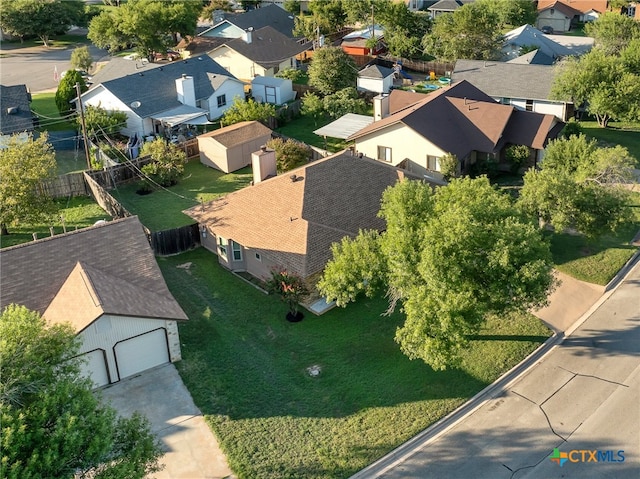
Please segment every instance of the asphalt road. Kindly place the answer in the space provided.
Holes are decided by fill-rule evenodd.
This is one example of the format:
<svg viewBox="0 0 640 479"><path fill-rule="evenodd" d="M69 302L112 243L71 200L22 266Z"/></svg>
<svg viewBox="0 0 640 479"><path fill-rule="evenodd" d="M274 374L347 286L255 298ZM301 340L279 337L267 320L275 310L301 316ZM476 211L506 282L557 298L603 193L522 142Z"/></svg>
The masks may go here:
<svg viewBox="0 0 640 479"><path fill-rule="evenodd" d="M0 47L0 84L5 85L25 84L32 93L57 89L57 82L54 77L54 72L57 68L58 75L71 68L70 61L71 54L74 48L73 46L63 49L39 47L21 48L19 43L1 42ZM92 45L89 46L94 63L108 56L107 52Z"/></svg>
<svg viewBox="0 0 640 479"><path fill-rule="evenodd" d="M352 478L419 479L455 479L622 478L640 478L640 260L635 265L620 284L574 332L497 395L482 401L482 405L439 435L424 434L417 440L412 441L357 474ZM552 461L550 455L558 456L558 460ZM566 459L560 467L559 459Z"/></svg>

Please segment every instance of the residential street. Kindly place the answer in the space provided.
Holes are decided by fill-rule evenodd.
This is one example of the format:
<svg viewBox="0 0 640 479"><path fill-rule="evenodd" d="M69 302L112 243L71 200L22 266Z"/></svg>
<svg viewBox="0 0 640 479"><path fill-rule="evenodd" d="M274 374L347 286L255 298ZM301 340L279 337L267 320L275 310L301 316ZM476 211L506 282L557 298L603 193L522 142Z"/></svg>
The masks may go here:
<svg viewBox="0 0 640 479"><path fill-rule="evenodd" d="M456 478L494 479L505 478L640 478L640 260L613 292L602 297L601 303L575 331L522 376L480 402L481 406L438 436L427 431L357 474L352 478L437 478L441 479ZM555 447L569 459L561 466L549 458ZM569 455L572 450L601 452L575 452Z"/></svg>

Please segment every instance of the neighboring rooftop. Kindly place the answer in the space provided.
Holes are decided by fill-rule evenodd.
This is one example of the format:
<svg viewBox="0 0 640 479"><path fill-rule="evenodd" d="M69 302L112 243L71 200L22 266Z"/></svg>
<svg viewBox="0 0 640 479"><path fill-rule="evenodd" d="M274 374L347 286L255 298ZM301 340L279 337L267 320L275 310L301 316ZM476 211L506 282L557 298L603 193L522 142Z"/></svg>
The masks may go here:
<svg viewBox="0 0 640 479"><path fill-rule="evenodd" d="M254 138L266 135L271 134L272 130L257 121L244 121L231 125L206 133L199 135L198 138L213 138L218 142L227 148L231 148L237 145L242 144Z"/></svg>
<svg viewBox="0 0 640 479"><path fill-rule="evenodd" d="M250 10L246 12L237 14L225 13L222 21L217 23L208 29L199 34L205 36L217 27L222 23L228 23L236 26L245 31L252 26L256 30L264 27L269 26L289 38L294 38L293 32L294 26L294 17L287 11L273 4Z"/></svg>
<svg viewBox="0 0 640 479"><path fill-rule="evenodd" d="M358 72L358 76L362 78L374 78L381 79L386 78L394 74L394 70L380 65L375 64L373 65L369 65L364 68Z"/></svg>
<svg viewBox="0 0 640 479"><path fill-rule="evenodd" d="M50 314L52 318L64 318L66 308L77 308L72 306L76 293L83 298L81 304L86 306L89 297L93 297L89 310L75 309L76 318L66 314L66 319L79 327L100 310L107 313L127 315L135 312L147 317L157 314L178 319L187 319L185 315L171 295L160 271L142 225L136 216L125 218L0 250L0 309L15 302L42 314L48 309L60 291L59 306L63 306ZM76 291L76 286L83 286L84 292Z"/></svg>
<svg viewBox="0 0 640 479"><path fill-rule="evenodd" d="M556 42L536 28L529 25L524 25L504 34L504 46L502 50L507 59L512 59L520 56L520 48L527 47L535 46L542 53L554 59L565 56L577 54L576 52Z"/></svg>
<svg viewBox="0 0 640 479"><path fill-rule="evenodd" d="M0 85L0 106L1 110L0 117L0 134L5 135L33 131L34 127L33 122L33 116L31 112L30 105L31 97L27 90L26 84L12 86Z"/></svg>

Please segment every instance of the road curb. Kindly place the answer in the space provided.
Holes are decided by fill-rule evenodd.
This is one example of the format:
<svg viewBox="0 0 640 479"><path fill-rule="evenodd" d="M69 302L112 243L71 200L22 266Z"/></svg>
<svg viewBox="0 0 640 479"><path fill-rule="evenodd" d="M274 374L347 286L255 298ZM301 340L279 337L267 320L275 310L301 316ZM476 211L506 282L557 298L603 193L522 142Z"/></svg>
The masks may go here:
<svg viewBox="0 0 640 479"><path fill-rule="evenodd" d="M542 361L551 350L563 341L565 337L563 333L554 333L551 337L514 367L501 376L491 384L479 392L456 409L381 458L354 474L348 479L362 479L379 477L400 462L414 454L418 445L426 445L434 441L479 408L487 401L499 395L519 380L524 373L528 371L531 366Z"/></svg>

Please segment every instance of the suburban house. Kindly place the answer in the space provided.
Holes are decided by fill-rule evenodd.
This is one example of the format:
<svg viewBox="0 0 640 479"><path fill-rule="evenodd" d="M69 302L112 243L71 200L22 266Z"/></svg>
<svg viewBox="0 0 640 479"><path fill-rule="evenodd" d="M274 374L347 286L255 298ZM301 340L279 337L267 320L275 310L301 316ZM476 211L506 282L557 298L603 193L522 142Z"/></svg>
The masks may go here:
<svg viewBox="0 0 640 479"><path fill-rule="evenodd" d="M355 236L360 229L384 230L385 222L377 216L383 191L406 177L406 172L387 164L342 153L321 159L275 177L275 152L264 150L253 155L254 184L217 200L184 211L201 225L203 246L217 254L220 264L233 271L246 272L258 278L267 278L273 268L284 268L307 279L323 270L331 256L330 245L346 236Z"/></svg>
<svg viewBox="0 0 640 479"><path fill-rule="evenodd" d="M283 78L262 76L256 76L251 82L251 87L252 97L258 102L263 102L278 105L284 104L295 99L296 93L293 89L292 80Z"/></svg>
<svg viewBox="0 0 640 479"><path fill-rule="evenodd" d="M530 164L542 159L544 148L549 140L556 138L564 124L553 115L520 110L511 105L499 104L490 96L463 79L453 85L435 91L399 110L390 110L389 105L397 90L393 90L390 95L382 95L374 99L374 118L383 117L348 138L355 141L355 147L358 152L381 161L406 168L409 172L437 180L441 180L439 158L448 153L457 156L460 173L469 173L476 163L492 160L501 165L504 161L504 149L510 145L527 145L531 151ZM389 111L388 116L375 111Z"/></svg>
<svg viewBox="0 0 640 479"><path fill-rule="evenodd" d="M511 60L521 56L523 47L527 48L536 47L538 52L551 58L553 63L559 58L581 53L574 51L567 47L553 40L539 30L529 25L524 25L504 34L504 41L502 51L505 60Z"/></svg>
<svg viewBox="0 0 640 479"><path fill-rule="evenodd" d="M621 14L622 14L635 19L635 20L640 21L640 2L634 1L630 1L628 6L621 8Z"/></svg>
<svg viewBox="0 0 640 479"><path fill-rule="evenodd" d="M80 355L87 362L83 367L84 374L92 379L96 387L107 385L159 365L180 360L181 353L177 322L189 319L168 290L142 226L137 217L134 216L3 249L0 253L2 268L0 276L0 309L12 304L20 304L40 313L51 324L69 322L81 340Z"/></svg>
<svg viewBox="0 0 640 479"><path fill-rule="evenodd" d="M538 0L537 8L538 16L536 26L541 29L544 26L549 26L553 28L554 32L566 32L578 22L584 22L595 21L602 14L608 10L608 0Z"/></svg>
<svg viewBox="0 0 640 479"><path fill-rule="evenodd" d="M258 150L270 140L272 131L258 121L244 121L197 136L200 160L204 165L212 167L228 173L238 170L251 164L251 154Z"/></svg>
<svg viewBox="0 0 640 479"><path fill-rule="evenodd" d="M374 64L367 66L358 72L357 83L357 89L361 91L366 91L380 93L388 93L392 88L395 76L395 70L380 65Z"/></svg>
<svg viewBox="0 0 640 479"><path fill-rule="evenodd" d="M250 27L241 36L213 49L208 55L234 76L249 81L258 76L273 76L281 70L289 68L297 68L297 55L309 49L309 43L302 44L282 34L269 25L256 30Z"/></svg>
<svg viewBox="0 0 640 479"><path fill-rule="evenodd" d="M383 41L384 33L383 27L379 25L370 25L363 29L351 32L342 38L341 47L344 52L351 55L377 55L386 52L386 46ZM369 42L374 36L377 41L373 48L368 46Z"/></svg>
<svg viewBox="0 0 640 479"><path fill-rule="evenodd" d="M260 8L249 10L243 13L233 13L225 12L221 10L216 12L213 21L213 26L200 33L199 36L224 38L228 40L242 37L245 31L250 28L256 30L269 26L288 38L294 38L293 32L294 26L294 16L277 5L265 5Z"/></svg>
<svg viewBox="0 0 640 479"><path fill-rule="evenodd" d="M515 106L517 109L555 115L559 120L566 121L574 115L573 103L551 99L551 91L555 74L554 66L547 65L523 64L473 60L457 60L452 75L452 84L466 80L501 104Z"/></svg>
<svg viewBox="0 0 640 479"><path fill-rule="evenodd" d="M452 13L456 10L464 5L470 3L472 3L476 0L440 0L427 7L427 11L430 11L431 18L435 18L442 14Z"/></svg>
<svg viewBox="0 0 640 479"><path fill-rule="evenodd" d="M159 134L167 137L173 129L182 125L192 125L205 124L222 116L231 105L236 96L244 97L244 83L236 78L208 56L187 59L166 64L137 73L96 84L80 97L83 105L98 106L108 111L121 111L127 114L127 124L121 131L124 135L142 137Z"/></svg>
<svg viewBox="0 0 640 479"><path fill-rule="evenodd" d="M12 135L19 135L24 141L34 129L34 118L30 107L31 95L27 90L26 84L8 86L0 85L0 148L4 147L6 143Z"/></svg>

